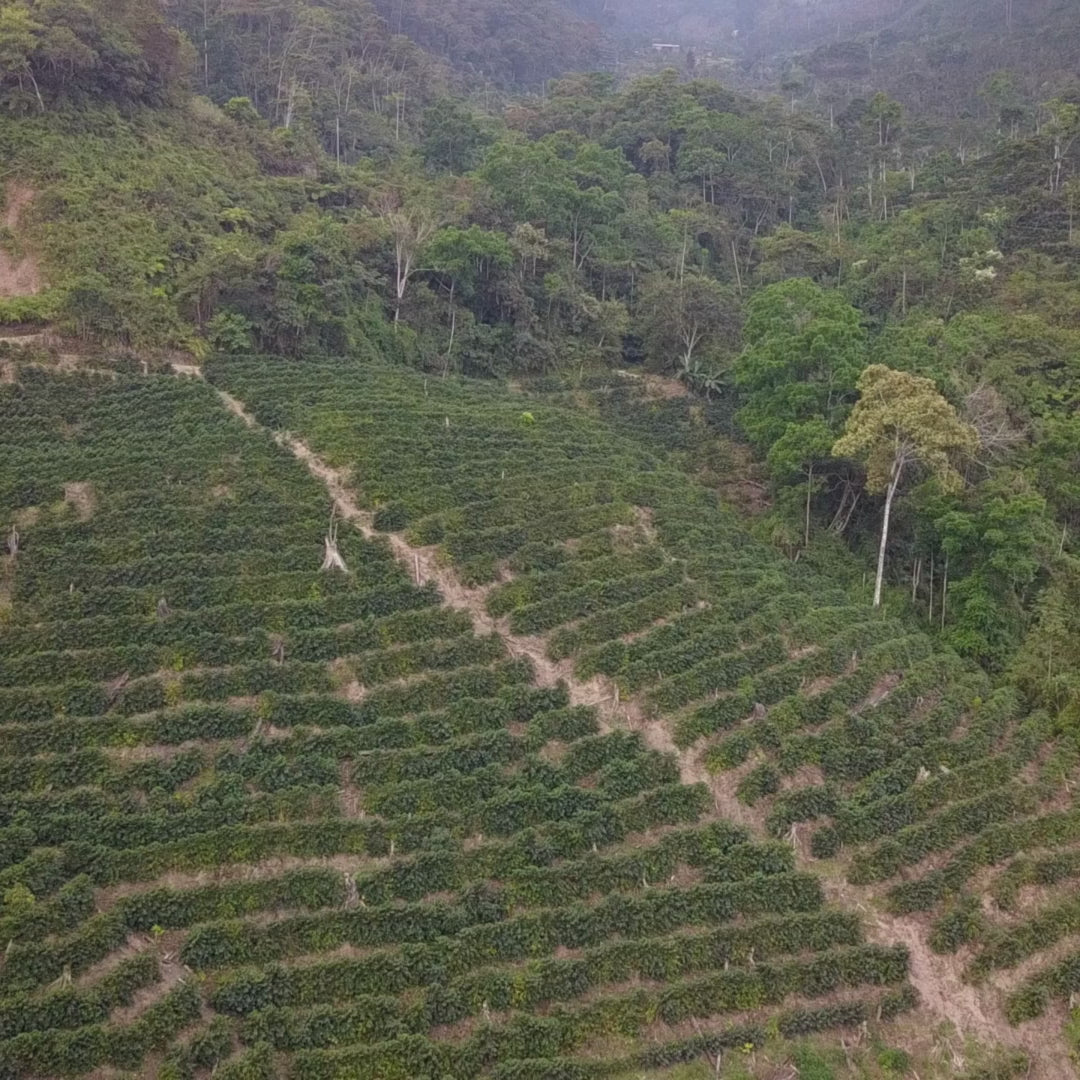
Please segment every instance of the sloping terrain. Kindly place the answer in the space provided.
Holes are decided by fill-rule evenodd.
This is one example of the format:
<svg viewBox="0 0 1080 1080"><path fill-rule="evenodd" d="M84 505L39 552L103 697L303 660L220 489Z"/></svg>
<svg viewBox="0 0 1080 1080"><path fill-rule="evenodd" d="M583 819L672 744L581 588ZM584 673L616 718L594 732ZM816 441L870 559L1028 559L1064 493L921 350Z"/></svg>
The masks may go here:
<svg viewBox="0 0 1080 1080"><path fill-rule="evenodd" d="M625 40L647 56L653 41L681 44L682 54L660 54L661 63L682 66L688 49L707 71L714 57L729 60L720 77L771 93L785 80L788 91L812 112L824 101L835 105L884 90L914 112L913 120L944 125L962 145L976 119L984 124L984 146L993 145L988 130L998 124L1000 107L1020 109L1011 122L1020 121L1024 130L1035 130L1036 103L1052 98L1072 85L1078 57L1076 0L1003 0L990 4L969 0L763 0L753 4L732 0L581 0L573 6L597 20L613 38ZM997 100L1005 84L1008 100Z"/></svg>
<svg viewBox="0 0 1080 1080"><path fill-rule="evenodd" d="M33 296L40 292L42 285L40 273L36 260L30 253L20 250L18 244L17 233L23 214L28 208L34 197L33 189L10 181L3 192L3 210L0 216L0 298Z"/></svg>
<svg viewBox="0 0 1080 1080"><path fill-rule="evenodd" d="M578 679L553 683L547 661L514 654L525 639L573 619L583 635L624 602L694 607L694 584L654 538L659 525L598 487L618 445L568 419L562 435L517 413L527 440L550 444L541 475L579 478L577 504L527 514L536 577L523 573L520 588L535 590L504 624L498 591L486 597L494 633L476 633L471 590L442 598L383 543L340 528L336 549L349 571L322 571L332 494L270 433L242 422L205 383L170 376L62 375L24 365L3 388L4 609L0 635L4 925L9 944L0 970L0 1072L6 1076L62 1076L116 1068L163 1076L219 1076L609 1076L807 1032L880 1020L912 1006L905 948L866 942L855 914L827 906L819 879L796 866L792 846L758 837L723 816L703 785L681 784L676 759L655 750L633 716L572 702ZM478 547L526 550L490 518ZM514 439L492 430L503 466L509 470ZM449 511L448 494L414 487L414 507L434 497ZM459 473L479 493L490 464Z"/></svg>
<svg viewBox="0 0 1080 1080"><path fill-rule="evenodd" d="M905 941L918 955L917 981L927 999L964 1034L1024 1047L1048 1070L1067 1068L1057 1024L1014 1029L1075 989L1066 952L1074 931L1068 894L1040 898L1022 920L1009 911L1021 883L1068 879L1079 819L1071 796L1072 751L1044 714L1026 715L1014 690L993 687L983 672L934 646L919 630L872 614L866 605L755 543L709 493L665 463L663 455L570 411L503 391L344 364L258 362L213 364L208 376L244 400L261 423L291 432L342 472L373 513L374 525L432 565L448 560L487 626L603 699L616 723L642 732L649 747L678 752L683 779L706 781L716 813L795 849L802 865L823 870L830 892L843 902L874 912L875 933L888 942ZM976 897L998 873L1012 884L990 887L997 901L980 914ZM1047 848L1046 858L1013 860L1029 848Z"/></svg>

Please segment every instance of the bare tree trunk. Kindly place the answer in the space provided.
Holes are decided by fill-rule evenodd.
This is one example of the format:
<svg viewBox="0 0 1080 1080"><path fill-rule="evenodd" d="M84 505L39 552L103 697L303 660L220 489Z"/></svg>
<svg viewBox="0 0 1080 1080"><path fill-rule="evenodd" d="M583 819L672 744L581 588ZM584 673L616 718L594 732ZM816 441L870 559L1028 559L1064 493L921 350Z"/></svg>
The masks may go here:
<svg viewBox="0 0 1080 1080"><path fill-rule="evenodd" d="M209 25L208 2L204 0L202 7L203 53L203 62L204 88L209 88Z"/></svg>
<svg viewBox="0 0 1080 1080"><path fill-rule="evenodd" d="M40 89L29 63L26 63L26 72L30 80L33 87L40 112L44 113L46 109Z"/></svg>
<svg viewBox="0 0 1080 1080"><path fill-rule="evenodd" d="M933 552L931 558L929 580L929 597L928 622L932 624L933 620L934 606L934 580L935 562Z"/></svg>
<svg viewBox="0 0 1080 1080"><path fill-rule="evenodd" d="M286 110L283 125L286 130L290 130L293 122L294 113L297 91L297 86L295 80L290 80L289 89L289 93L286 105Z"/></svg>
<svg viewBox="0 0 1080 1080"><path fill-rule="evenodd" d="M881 601L885 560L892 504L899 482L902 470L902 465L901 461L895 461L893 469L893 474L887 491L879 549L873 606L876 609L880 607Z"/></svg>
<svg viewBox="0 0 1080 1080"><path fill-rule="evenodd" d="M949 558L946 550L946 557L943 578L941 601L940 626L943 631L944 629L946 620L947 602L948 574Z"/></svg>
<svg viewBox="0 0 1080 1080"><path fill-rule="evenodd" d="M848 503L853 490L850 481L846 481L844 493L842 497L841 504L829 527L839 535L844 533L861 498L861 492L856 492Z"/></svg>
<svg viewBox="0 0 1080 1080"><path fill-rule="evenodd" d="M809 547L811 507L812 488L814 468L811 462L808 472L807 493L806 498L804 532L804 547Z"/></svg>
<svg viewBox="0 0 1080 1080"><path fill-rule="evenodd" d="M395 255L396 263L395 300L394 326L396 328L400 321L400 314L409 278L411 274L411 257L405 249L403 241L399 238L397 242Z"/></svg>
<svg viewBox="0 0 1080 1080"><path fill-rule="evenodd" d="M455 282L452 282L450 296L451 324L448 346L445 356L444 367L444 377L448 375L450 370L452 353L456 331L456 305L454 300Z"/></svg>

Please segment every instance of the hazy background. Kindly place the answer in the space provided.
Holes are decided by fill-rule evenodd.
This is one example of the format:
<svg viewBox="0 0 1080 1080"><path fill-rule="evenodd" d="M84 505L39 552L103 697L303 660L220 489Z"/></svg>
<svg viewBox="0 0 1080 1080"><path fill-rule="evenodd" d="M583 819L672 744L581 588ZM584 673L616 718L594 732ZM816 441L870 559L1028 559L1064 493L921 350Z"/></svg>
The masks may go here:
<svg viewBox="0 0 1080 1080"><path fill-rule="evenodd" d="M1028 102L1048 98L1074 82L1080 66L1080 0L565 0L565 6L600 28L604 62L620 71L650 66L688 66L697 74L712 74L739 85L837 104L869 91L884 90L914 109L957 118L984 108L994 74L1010 71L1013 92ZM652 47L658 43L679 45L678 53L658 53Z"/></svg>

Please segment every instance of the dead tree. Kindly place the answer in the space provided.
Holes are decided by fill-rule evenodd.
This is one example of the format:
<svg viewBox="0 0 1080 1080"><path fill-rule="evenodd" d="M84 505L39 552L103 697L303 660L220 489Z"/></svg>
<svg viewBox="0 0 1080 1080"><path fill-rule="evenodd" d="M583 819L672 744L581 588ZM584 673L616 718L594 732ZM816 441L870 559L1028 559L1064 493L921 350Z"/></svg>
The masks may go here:
<svg viewBox="0 0 1080 1080"><path fill-rule="evenodd" d="M163 596L158 599L156 610L157 618L162 619L167 618L171 612L171 610L165 597Z"/></svg>
<svg viewBox="0 0 1080 1080"><path fill-rule="evenodd" d="M272 638L272 647L271 656L273 661L280 666L284 664L286 651L284 638L279 637Z"/></svg>
<svg viewBox="0 0 1080 1080"><path fill-rule="evenodd" d="M344 873L345 901L346 908L355 908L360 904L360 900L358 888L355 878L347 872Z"/></svg>
<svg viewBox="0 0 1080 1080"><path fill-rule="evenodd" d="M111 708L119 698L123 690L130 681L130 672L125 672L108 684L106 694L108 706Z"/></svg>
<svg viewBox="0 0 1080 1080"><path fill-rule="evenodd" d="M15 525L13 525L7 538L5 546L7 553L12 559L18 555L20 546L20 535Z"/></svg>
<svg viewBox="0 0 1080 1080"><path fill-rule="evenodd" d="M321 569L323 571L339 571L343 573L348 573L347 567L338 547L338 531L337 510L336 506L332 509L329 528L324 541L325 554Z"/></svg>

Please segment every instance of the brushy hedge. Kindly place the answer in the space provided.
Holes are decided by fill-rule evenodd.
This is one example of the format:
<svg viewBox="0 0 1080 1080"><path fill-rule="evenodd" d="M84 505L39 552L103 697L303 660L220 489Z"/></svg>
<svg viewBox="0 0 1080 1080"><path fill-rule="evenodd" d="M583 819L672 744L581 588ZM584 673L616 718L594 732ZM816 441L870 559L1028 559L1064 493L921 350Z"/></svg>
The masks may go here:
<svg viewBox="0 0 1080 1080"><path fill-rule="evenodd" d="M894 886L886 896L890 909L899 914L931 909L948 896L956 893L981 867L995 865L1028 848L1057 846L1080 838L1080 810L1066 810L1020 820L990 825L979 837L955 853L944 866L919 878Z"/></svg>
<svg viewBox="0 0 1080 1080"><path fill-rule="evenodd" d="M105 1064L122 1069L137 1069L151 1051L165 1047L184 1028L200 1016L202 1001L195 984L182 982L171 990L164 998L148 1007L137 1019L127 1026L100 1024L75 1029L27 1032L0 1044L0 1076L12 1078L27 1076L73 1076L89 1072Z"/></svg>
<svg viewBox="0 0 1080 1080"><path fill-rule="evenodd" d="M137 991L160 980L158 955L149 950L124 959L93 985L85 989L65 988L52 990L40 995L24 992L14 993L0 1001L0 1043L25 1033L81 1027L104 1023L113 1009L131 1003Z"/></svg>

